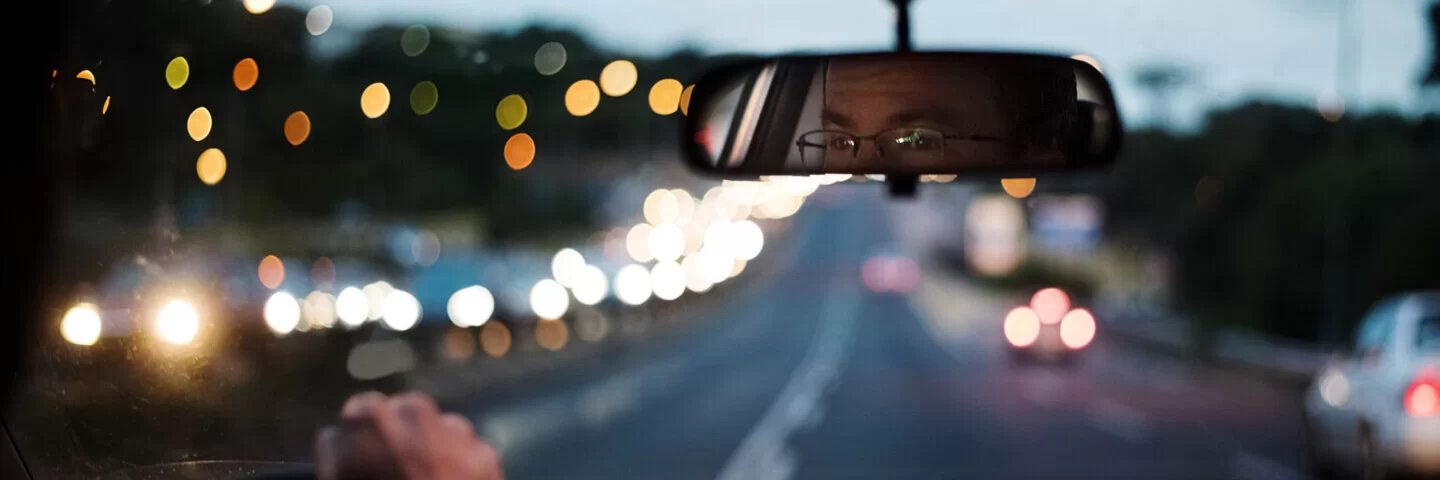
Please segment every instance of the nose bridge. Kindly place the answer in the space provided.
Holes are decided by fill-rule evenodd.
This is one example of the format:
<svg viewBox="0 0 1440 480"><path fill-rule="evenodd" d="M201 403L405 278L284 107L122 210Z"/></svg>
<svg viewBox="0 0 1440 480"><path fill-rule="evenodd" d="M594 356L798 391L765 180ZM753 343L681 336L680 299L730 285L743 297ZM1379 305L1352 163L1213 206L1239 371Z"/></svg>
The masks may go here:
<svg viewBox="0 0 1440 480"><path fill-rule="evenodd" d="M883 154L879 148L879 141L875 138L860 140L855 156L859 164L866 164L871 162L875 162L883 158Z"/></svg>

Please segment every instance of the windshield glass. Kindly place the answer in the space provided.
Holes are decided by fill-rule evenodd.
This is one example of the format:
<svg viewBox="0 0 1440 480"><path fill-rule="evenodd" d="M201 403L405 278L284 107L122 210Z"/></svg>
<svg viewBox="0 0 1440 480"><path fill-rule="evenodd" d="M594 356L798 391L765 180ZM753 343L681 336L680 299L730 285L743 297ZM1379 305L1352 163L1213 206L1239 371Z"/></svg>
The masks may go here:
<svg viewBox="0 0 1440 480"><path fill-rule="evenodd" d="M1417 328L1417 344L1421 350L1440 350L1440 315L1432 315L1422 318L1419 322Z"/></svg>
<svg viewBox="0 0 1440 480"><path fill-rule="evenodd" d="M310 462L316 429L334 422L343 399L356 392L421 390L467 418L502 453L508 478L645 477L941 477L1270 478L1303 472L1298 384L1376 300L1395 292L1440 288L1440 209L1432 190L1440 171L1440 78L1431 5L1417 0L1375 2L919 1L910 13L917 50L973 49L1052 53L1093 62L1113 84L1126 132L1120 159L1106 172L1002 180L923 176L916 199L888 199L883 177L833 175L724 181L698 177L680 162L680 132L693 82L708 68L763 55L893 49L895 10L886 0L685 2L661 1L67 0L59 30L41 36L53 62L27 87L44 97L42 148L54 207L40 283L45 310L3 419L35 478L182 477L196 464L225 477ZM1267 381L1278 357L1293 381ZM1422 329L1421 345L1436 346L1434 317ZM1207 358L1255 367L1220 369Z"/></svg>

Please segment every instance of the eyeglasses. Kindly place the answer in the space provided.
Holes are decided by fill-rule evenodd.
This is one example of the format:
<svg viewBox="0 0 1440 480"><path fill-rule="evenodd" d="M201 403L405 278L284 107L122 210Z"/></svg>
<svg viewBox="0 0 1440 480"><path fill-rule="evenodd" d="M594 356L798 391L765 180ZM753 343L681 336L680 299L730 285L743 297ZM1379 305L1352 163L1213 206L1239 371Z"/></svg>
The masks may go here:
<svg viewBox="0 0 1440 480"><path fill-rule="evenodd" d="M858 156L861 141L871 141L875 143L878 156L883 159L915 164L935 163L944 160L945 140L964 140L994 142L1002 142L1002 138L979 135L947 135L937 129L904 127L883 131L871 136L859 136L840 131L818 130L802 134L796 142L802 161L807 169L819 169L828 160L852 160Z"/></svg>

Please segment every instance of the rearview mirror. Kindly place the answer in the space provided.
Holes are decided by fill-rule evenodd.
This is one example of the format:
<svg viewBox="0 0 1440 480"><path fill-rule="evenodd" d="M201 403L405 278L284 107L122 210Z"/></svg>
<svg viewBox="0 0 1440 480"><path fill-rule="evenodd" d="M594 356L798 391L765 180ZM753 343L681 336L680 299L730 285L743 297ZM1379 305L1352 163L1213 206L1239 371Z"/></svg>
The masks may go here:
<svg viewBox="0 0 1440 480"><path fill-rule="evenodd" d="M726 177L827 173L909 175L932 174L1003 174L1032 173L1102 166L1112 162L1119 148L1121 127L1109 84L1096 68L1085 62L1065 57L996 53L883 53L830 56L784 57L722 68L704 75L693 89L683 142L687 147L687 160L700 171Z"/></svg>

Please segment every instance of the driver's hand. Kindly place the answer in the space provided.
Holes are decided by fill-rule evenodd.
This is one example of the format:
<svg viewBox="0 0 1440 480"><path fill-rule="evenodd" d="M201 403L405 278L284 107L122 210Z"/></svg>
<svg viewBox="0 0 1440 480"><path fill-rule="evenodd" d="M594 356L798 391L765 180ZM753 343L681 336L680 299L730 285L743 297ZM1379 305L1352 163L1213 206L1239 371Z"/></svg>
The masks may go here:
<svg viewBox="0 0 1440 480"><path fill-rule="evenodd" d="M442 414L431 397L414 391L389 397L377 392L366 392L351 397L342 408L340 425L325 428L317 435L315 450L316 478L320 480L388 479L433 480L501 480L503 475L498 454L495 449L477 436L471 423L463 417L452 413Z"/></svg>

